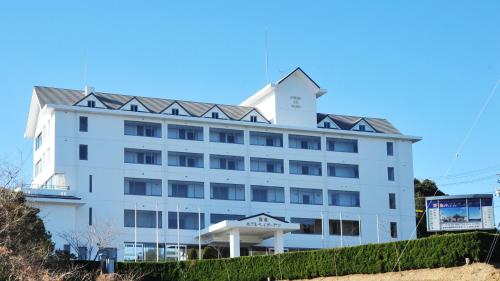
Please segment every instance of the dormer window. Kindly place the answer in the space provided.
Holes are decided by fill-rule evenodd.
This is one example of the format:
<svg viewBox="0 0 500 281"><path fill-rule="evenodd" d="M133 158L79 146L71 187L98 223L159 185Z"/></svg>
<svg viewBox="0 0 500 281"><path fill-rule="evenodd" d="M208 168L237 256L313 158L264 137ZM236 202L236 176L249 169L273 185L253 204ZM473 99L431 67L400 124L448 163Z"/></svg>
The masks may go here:
<svg viewBox="0 0 500 281"><path fill-rule="evenodd" d="M331 126L330 122L324 122L324 128L331 128Z"/></svg>
<svg viewBox="0 0 500 281"><path fill-rule="evenodd" d="M90 100L88 101L87 102L87 106L93 108L95 108L95 101L91 100Z"/></svg>
<svg viewBox="0 0 500 281"><path fill-rule="evenodd" d="M212 112L212 118L217 119L219 118L219 113L217 112Z"/></svg>
<svg viewBox="0 0 500 281"><path fill-rule="evenodd" d="M173 116L174 115L179 115L179 109L175 108L173 108L171 112Z"/></svg>
<svg viewBox="0 0 500 281"><path fill-rule="evenodd" d="M365 125L359 125L359 131L366 131L366 129Z"/></svg>
<svg viewBox="0 0 500 281"><path fill-rule="evenodd" d="M253 122L257 122L257 116L250 116L250 121Z"/></svg>
<svg viewBox="0 0 500 281"><path fill-rule="evenodd" d="M130 110L136 112L138 111L138 106L136 105L130 105Z"/></svg>

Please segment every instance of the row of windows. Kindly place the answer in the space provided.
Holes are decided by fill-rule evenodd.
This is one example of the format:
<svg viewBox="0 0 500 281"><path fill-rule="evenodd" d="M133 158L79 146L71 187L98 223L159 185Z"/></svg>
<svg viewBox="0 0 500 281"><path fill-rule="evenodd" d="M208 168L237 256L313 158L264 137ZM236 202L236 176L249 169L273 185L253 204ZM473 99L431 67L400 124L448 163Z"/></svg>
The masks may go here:
<svg viewBox="0 0 500 281"><path fill-rule="evenodd" d="M159 123L132 121L124 120L124 135L162 138L162 125ZM177 139L199 141L204 141L203 131L203 127L183 125L168 124L168 131L167 135L169 139ZM214 142L236 144L244 144L244 131L235 129L209 128L209 141ZM270 133L266 132L250 131L250 145L268 146L277 147L283 147L283 134L279 133ZM321 137L317 136L312 136L288 134L289 148L315 150L321 150ZM358 153L358 141L354 139L331 138L326 137L327 151L345 152L350 153ZM80 132L88 132L88 117L84 116L80 116L80 120L79 128ZM387 156L394 156L394 142L387 142Z"/></svg>
<svg viewBox="0 0 500 281"><path fill-rule="evenodd" d="M162 196L162 181L157 179L124 178L124 194L129 195L152 196ZM186 181L168 180L168 197L184 198L201 199L205 199L204 186L203 182ZM210 183L210 198L218 200L226 200L245 201L245 185L241 184L217 183ZM284 187L275 186L251 185L251 201L257 202L280 203L285 203ZM302 188L290 187L290 203L294 204L323 205L323 191L319 189ZM355 207L360 207L360 191L328 190L328 205L332 206ZM389 193L389 209L396 209L396 198L395 193ZM89 178L89 184L91 185L92 178Z"/></svg>
<svg viewBox="0 0 500 281"><path fill-rule="evenodd" d="M125 148L124 151L124 162L133 164L162 165L162 160L161 151ZM168 151L168 165L172 166L198 168L204 168L204 155L201 153L192 153ZM244 156L238 156L210 154L210 169L217 169L241 171L245 170ZM250 157L250 171L255 172L278 173L284 173L284 161L281 159ZM322 162L317 162L293 160L289 160L289 173L299 175L322 176ZM354 164L327 163L327 175L330 177L353 178L359 178L359 166ZM88 146L83 144L79 144L79 160L88 160ZM395 180L395 174L394 167L387 167L387 178L390 182Z"/></svg>
<svg viewBox="0 0 500 281"><path fill-rule="evenodd" d="M134 210L124 209L124 227L134 227L137 225L138 228L162 228L162 220L163 211ZM205 228L205 213L183 212L168 212L168 229L178 229L195 230ZM329 235L360 236L360 221L356 220L350 220L328 219ZM308 218L301 218L291 217L290 222L300 224L300 229L292 232L295 234L323 234L322 223L322 219ZM215 224L224 220L236 220L244 218L244 215L228 214L220 214L212 213L210 216L210 224ZM397 238L397 222L390 222L390 230L392 238Z"/></svg>

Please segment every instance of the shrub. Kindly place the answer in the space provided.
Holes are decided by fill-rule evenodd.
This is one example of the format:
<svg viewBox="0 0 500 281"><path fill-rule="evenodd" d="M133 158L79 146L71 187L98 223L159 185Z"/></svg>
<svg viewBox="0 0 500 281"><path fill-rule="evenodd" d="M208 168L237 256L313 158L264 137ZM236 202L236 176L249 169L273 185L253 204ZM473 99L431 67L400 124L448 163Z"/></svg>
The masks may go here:
<svg viewBox="0 0 500 281"><path fill-rule="evenodd" d="M198 260L194 261L153 263L119 263L119 272L135 271L139 270L146 274L145 281L156 281L179 280L183 281L196 280L265 280L269 277L277 279L299 279L360 273L377 273L398 270L457 266L465 264L465 257L470 258L474 262L483 262L493 240L494 234L477 233L448 234L415 240L350 247L297 252L293 252L269 256L258 256L227 259ZM499 261L500 247L497 247L496 252L492 261ZM407 244L406 250L400 261L399 266L396 266L398 257ZM206 247L203 256L208 253L210 247Z"/></svg>
<svg viewBox="0 0 500 281"><path fill-rule="evenodd" d="M198 258L198 251L194 248L190 248L188 251L188 259L191 260L197 260Z"/></svg>
<svg viewBox="0 0 500 281"><path fill-rule="evenodd" d="M203 249L202 259L217 259L218 257L218 252L215 248L208 246Z"/></svg>

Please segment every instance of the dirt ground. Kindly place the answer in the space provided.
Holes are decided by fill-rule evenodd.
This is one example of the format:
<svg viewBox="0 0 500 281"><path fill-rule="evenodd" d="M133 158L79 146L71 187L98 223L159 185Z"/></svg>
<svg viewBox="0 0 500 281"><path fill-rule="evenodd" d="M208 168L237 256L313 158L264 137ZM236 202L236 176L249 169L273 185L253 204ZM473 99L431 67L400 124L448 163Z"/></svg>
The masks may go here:
<svg viewBox="0 0 500 281"><path fill-rule="evenodd" d="M310 279L307 281L393 281L397 280L406 281L500 281L500 269L490 265L479 263L475 263L475 264L452 268L425 269L386 273L366 275L367 274L360 274L337 277L329 277Z"/></svg>

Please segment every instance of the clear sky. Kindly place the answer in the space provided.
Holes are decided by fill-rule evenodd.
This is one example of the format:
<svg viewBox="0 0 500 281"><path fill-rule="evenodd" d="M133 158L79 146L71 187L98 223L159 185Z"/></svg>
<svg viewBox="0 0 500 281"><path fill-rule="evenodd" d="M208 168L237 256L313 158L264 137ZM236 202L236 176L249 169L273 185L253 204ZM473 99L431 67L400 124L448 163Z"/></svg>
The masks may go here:
<svg viewBox="0 0 500 281"><path fill-rule="evenodd" d="M438 178L443 176L470 126L500 76L500 1L422 1L125 1L3 1L0 5L0 93L2 99L0 157L14 162L25 156L25 179L31 178L31 142L23 139L32 86L39 85L83 89L85 82L101 91L179 99L237 104L266 84L264 65L264 38L267 30L269 55L269 77L273 82L299 65L328 92L318 102L318 111L323 112L387 118L405 134L424 137L422 141L414 145L414 170L416 178ZM476 126L451 172L451 179L438 181L446 194L492 193L496 184L495 174L500 172L500 93L496 93ZM498 198L494 204L500 209Z"/></svg>

